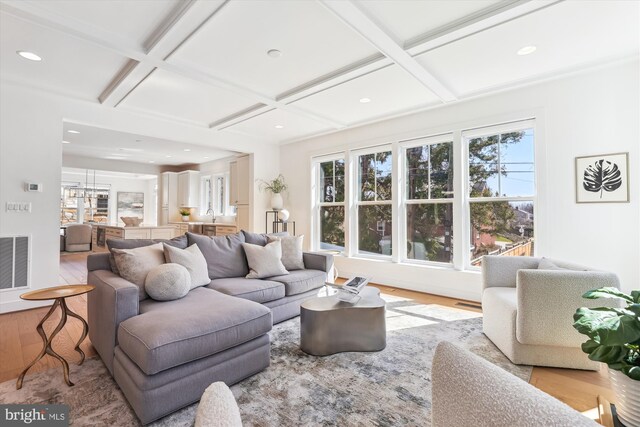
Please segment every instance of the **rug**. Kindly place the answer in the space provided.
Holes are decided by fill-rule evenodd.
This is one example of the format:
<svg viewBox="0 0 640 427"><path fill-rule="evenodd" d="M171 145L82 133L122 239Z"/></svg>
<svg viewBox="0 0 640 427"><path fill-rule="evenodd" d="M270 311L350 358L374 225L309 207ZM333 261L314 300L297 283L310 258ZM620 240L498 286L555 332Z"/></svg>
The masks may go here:
<svg viewBox="0 0 640 427"><path fill-rule="evenodd" d="M433 304L426 305L407 299L384 295L387 305L387 346L382 352L366 353L349 352L323 357L310 356L299 349L299 317L274 326L271 335L271 366L264 371L231 387L239 406L245 426L351 425L396 426L429 426L431 402L431 366L434 349L439 341L445 340L458 344L528 382L532 367L514 365L483 335L481 314ZM0 384L0 403L62 403L70 405L71 425L101 425L138 426L139 422L99 358L87 359L83 366L72 365L71 376L76 385L68 388L63 382L60 369L27 375L22 390L15 390L15 380ZM197 403L155 422L152 426L193 426Z"/></svg>

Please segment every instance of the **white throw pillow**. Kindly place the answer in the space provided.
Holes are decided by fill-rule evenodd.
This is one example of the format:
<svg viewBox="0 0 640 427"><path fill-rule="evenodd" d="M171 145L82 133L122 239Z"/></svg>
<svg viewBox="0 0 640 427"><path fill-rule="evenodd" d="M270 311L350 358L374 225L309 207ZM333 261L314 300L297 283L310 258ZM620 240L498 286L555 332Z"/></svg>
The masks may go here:
<svg viewBox="0 0 640 427"><path fill-rule="evenodd" d="M208 285L210 281L207 262L204 256L196 244L194 244L185 249L182 249L165 244L164 245L164 253L167 263L175 263L185 267L188 271L191 279L190 284L190 290L200 286Z"/></svg>
<svg viewBox="0 0 640 427"><path fill-rule="evenodd" d="M289 274L281 261L282 249L280 241L274 241L263 246L246 243L242 243L247 259L250 271L245 278L252 278L256 279Z"/></svg>
<svg viewBox="0 0 640 427"><path fill-rule="evenodd" d="M179 299L187 295L190 289L191 278L187 269L182 265L171 263L163 264L152 269L148 274L145 281L145 289L147 293L152 299L160 301L167 301Z"/></svg>
<svg viewBox="0 0 640 427"><path fill-rule="evenodd" d="M272 242L277 240L281 241L282 249L282 253L281 260L283 264L288 271L305 269L303 258L303 241L304 235L298 236L276 236L268 235L268 241Z"/></svg>
<svg viewBox="0 0 640 427"><path fill-rule="evenodd" d="M147 297L144 287L146 278L149 271L156 267L165 263L164 251L162 243L131 249L113 249L112 251L119 274L123 278L135 284L139 287L139 299L142 300Z"/></svg>

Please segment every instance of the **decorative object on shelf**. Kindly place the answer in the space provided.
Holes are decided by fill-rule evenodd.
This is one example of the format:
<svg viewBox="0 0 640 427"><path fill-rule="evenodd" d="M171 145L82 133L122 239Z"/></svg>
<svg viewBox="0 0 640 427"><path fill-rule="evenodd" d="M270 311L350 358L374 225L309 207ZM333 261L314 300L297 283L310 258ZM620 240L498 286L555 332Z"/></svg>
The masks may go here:
<svg viewBox="0 0 640 427"><path fill-rule="evenodd" d="M270 181L259 180L259 189L268 191L272 193L271 206L274 211L278 211L283 209L283 199L281 193L287 190L288 187L282 174L279 174L276 178Z"/></svg>
<svg viewBox="0 0 640 427"><path fill-rule="evenodd" d="M180 214L183 222L189 222L191 213L190 209L182 208L179 211Z"/></svg>
<svg viewBox="0 0 640 427"><path fill-rule="evenodd" d="M278 219L281 221L285 222L289 219L290 215L289 211L285 209L283 209L278 212Z"/></svg>
<svg viewBox="0 0 640 427"><path fill-rule="evenodd" d="M279 213L283 211L275 210L271 210L265 212L265 233L270 233L289 232L289 225L292 225L292 234L290 235L296 236L296 226L295 221L288 220L286 221L279 219ZM270 232L269 225L271 222L271 230ZM272 221L270 221L270 214L272 217Z"/></svg>
<svg viewBox="0 0 640 427"><path fill-rule="evenodd" d="M127 227L135 227L139 226L142 222L143 219L138 217L126 217L124 216L119 218L124 222L126 228Z"/></svg>
<svg viewBox="0 0 640 427"><path fill-rule="evenodd" d="M629 202L629 184L628 161L628 153L614 153L601 155L578 157L575 160L576 186L576 203Z"/></svg>
<svg viewBox="0 0 640 427"><path fill-rule="evenodd" d="M582 344L582 350L589 355L589 359L608 364L610 377L616 397L616 406L619 418L626 425L640 425L640 406L635 402L640 402L640 318L640 290L634 290L628 295L613 287L606 287L586 292L583 297L589 299L597 299L602 298L623 300L627 307L600 307L591 309L583 307L579 308L574 315L574 328L579 332L588 336L589 340Z"/></svg>

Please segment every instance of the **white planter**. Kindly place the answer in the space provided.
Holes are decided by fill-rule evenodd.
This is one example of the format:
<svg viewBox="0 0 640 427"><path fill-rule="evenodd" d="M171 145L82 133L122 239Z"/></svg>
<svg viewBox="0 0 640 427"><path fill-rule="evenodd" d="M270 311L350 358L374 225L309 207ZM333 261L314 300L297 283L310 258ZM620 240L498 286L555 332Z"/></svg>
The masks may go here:
<svg viewBox="0 0 640 427"><path fill-rule="evenodd" d="M190 218L190 216L188 215L184 216L182 216L182 221L185 222L189 222Z"/></svg>
<svg viewBox="0 0 640 427"><path fill-rule="evenodd" d="M615 405L618 416L622 422L626 427L640 427L640 381L633 380L619 371L609 369L610 380L612 384L612 388L615 394Z"/></svg>
<svg viewBox="0 0 640 427"><path fill-rule="evenodd" d="M271 199L271 206L273 210L278 211L283 209L283 199L281 194L279 193L273 193Z"/></svg>

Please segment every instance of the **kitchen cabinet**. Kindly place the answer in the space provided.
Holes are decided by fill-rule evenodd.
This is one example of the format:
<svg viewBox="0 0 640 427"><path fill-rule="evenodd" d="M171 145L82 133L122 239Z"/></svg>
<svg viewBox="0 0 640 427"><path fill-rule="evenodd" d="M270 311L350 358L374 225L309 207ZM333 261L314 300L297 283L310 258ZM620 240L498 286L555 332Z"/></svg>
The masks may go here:
<svg viewBox="0 0 640 427"><path fill-rule="evenodd" d="M236 212L236 222L238 230L251 230L252 228L249 223L249 217L250 217L249 213L250 209L249 205L238 205Z"/></svg>
<svg viewBox="0 0 640 427"><path fill-rule="evenodd" d="M107 251L106 241L110 239L169 239L173 237L174 233L174 226L152 226L126 227L94 224L92 231L92 251Z"/></svg>
<svg viewBox="0 0 640 427"><path fill-rule="evenodd" d="M230 204L235 206L240 205L250 205L250 156L243 156L230 163Z"/></svg>
<svg viewBox="0 0 640 427"><path fill-rule="evenodd" d="M202 230L202 234L212 237L215 236L222 236L231 234L235 234L237 231L237 226L230 224L217 224L204 224Z"/></svg>
<svg viewBox="0 0 640 427"><path fill-rule="evenodd" d="M179 219L178 193L178 180L177 173L173 172L162 172L161 177L160 206L160 211L158 225L165 225L172 221L175 221Z"/></svg>
<svg viewBox="0 0 640 427"><path fill-rule="evenodd" d="M178 173L178 203L179 207L193 208L199 206L199 172L195 171L185 171Z"/></svg>

